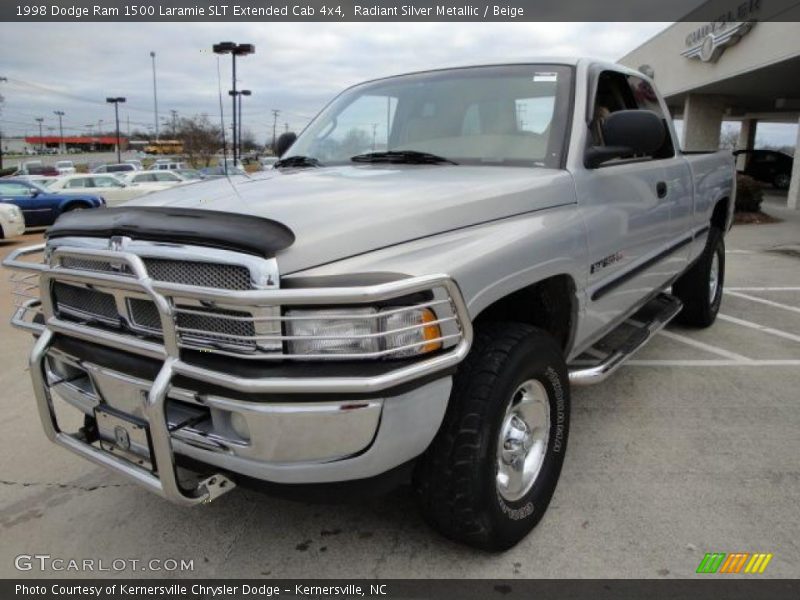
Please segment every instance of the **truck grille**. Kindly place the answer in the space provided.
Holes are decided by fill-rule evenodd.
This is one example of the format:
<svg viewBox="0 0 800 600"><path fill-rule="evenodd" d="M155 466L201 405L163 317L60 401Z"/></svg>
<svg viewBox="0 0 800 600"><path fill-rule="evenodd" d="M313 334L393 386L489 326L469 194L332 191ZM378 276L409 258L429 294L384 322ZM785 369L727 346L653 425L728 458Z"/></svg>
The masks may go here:
<svg viewBox="0 0 800 600"><path fill-rule="evenodd" d="M239 265L233 265L203 262L189 262L155 258L145 258L143 261L151 278L158 281L232 290L244 290L253 289L249 268Z"/></svg>
<svg viewBox="0 0 800 600"><path fill-rule="evenodd" d="M119 324L120 316L117 310L115 299L113 295L83 287L71 285L56 281L53 286L53 292L56 308L60 311L81 318L97 319L108 323Z"/></svg>
<svg viewBox="0 0 800 600"><path fill-rule="evenodd" d="M249 268L241 265L200 262L144 257L143 261L149 276L157 281L231 290L244 290L253 289ZM62 266L74 269L101 272L109 272L133 275L127 265L114 265L109 261L70 257L64 257L62 261Z"/></svg>
<svg viewBox="0 0 800 600"><path fill-rule="evenodd" d="M256 351L256 344L252 339L256 332L251 313L221 309L203 309L203 314L191 313L191 307L179 306L180 311L176 317L176 324L184 332L180 335L185 341L200 345L210 342L252 351ZM148 330L159 336L161 331L161 320L155 304L149 300L130 298L127 300L132 324L137 328ZM223 317L235 317L227 319ZM212 316L217 314L221 317Z"/></svg>
<svg viewBox="0 0 800 600"><path fill-rule="evenodd" d="M57 281L52 288L54 306L59 316L70 320L99 322L119 328L126 323L133 332L157 338L162 338L161 318L155 305L149 298L125 297L125 314L120 314L115 296L107 292ZM223 348L238 352L252 353L258 349L254 337L258 334L253 313L214 307L177 304L176 323L181 341L190 346ZM248 267L241 265L142 257L149 277L158 281L229 290L253 290L251 273ZM64 268L133 276L131 269L125 264L114 264L110 261L89 258L63 257L61 264ZM280 345L262 345L262 350L279 351Z"/></svg>

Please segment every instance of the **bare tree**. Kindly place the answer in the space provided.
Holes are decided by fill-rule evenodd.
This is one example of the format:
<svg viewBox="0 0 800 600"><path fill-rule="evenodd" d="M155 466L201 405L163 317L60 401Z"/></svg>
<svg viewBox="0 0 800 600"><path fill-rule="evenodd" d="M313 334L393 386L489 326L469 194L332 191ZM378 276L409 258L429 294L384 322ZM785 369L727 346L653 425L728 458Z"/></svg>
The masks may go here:
<svg viewBox="0 0 800 600"><path fill-rule="evenodd" d="M258 145L256 141L256 138L252 131L248 129L244 129L242 132L242 138L240 142L242 150L246 152L257 149Z"/></svg>
<svg viewBox="0 0 800 600"><path fill-rule="evenodd" d="M724 124L721 131L719 147L720 149L733 150L737 149L737 147L739 136L739 129L728 124Z"/></svg>
<svg viewBox="0 0 800 600"><path fill-rule="evenodd" d="M192 164L208 167L213 157L222 145L221 133L219 127L213 125L207 115L197 115L193 117L180 119L175 137L183 142L184 153Z"/></svg>

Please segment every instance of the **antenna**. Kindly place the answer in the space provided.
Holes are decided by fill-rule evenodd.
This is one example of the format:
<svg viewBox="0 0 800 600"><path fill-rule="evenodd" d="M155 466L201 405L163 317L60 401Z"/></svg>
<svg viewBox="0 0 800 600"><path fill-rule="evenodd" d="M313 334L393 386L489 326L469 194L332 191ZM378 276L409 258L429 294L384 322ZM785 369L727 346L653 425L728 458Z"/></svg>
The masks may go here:
<svg viewBox="0 0 800 600"><path fill-rule="evenodd" d="M221 80L220 63L219 56L217 56L218 91L219 95L219 100L220 120L223 150L223 171L226 176L228 175L227 146L226 142L224 116Z"/></svg>

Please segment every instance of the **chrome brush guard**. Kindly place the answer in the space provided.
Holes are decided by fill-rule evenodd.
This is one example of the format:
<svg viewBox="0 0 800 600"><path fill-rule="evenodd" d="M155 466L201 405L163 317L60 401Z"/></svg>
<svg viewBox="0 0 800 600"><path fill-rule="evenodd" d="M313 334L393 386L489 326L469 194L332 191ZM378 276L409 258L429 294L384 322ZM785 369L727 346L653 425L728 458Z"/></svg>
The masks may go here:
<svg viewBox="0 0 800 600"><path fill-rule="evenodd" d="M142 256L127 251L64 247L48 248L40 245L17 250L2 263L12 270L19 300L11 324L33 332L38 337L30 357L30 368L37 405L44 430L50 440L179 504L192 505L210 501L236 485L222 473L206 478L189 491L180 484L166 415L167 398L176 375L243 393L377 393L454 366L467 355L473 336L467 308L457 285L445 275L408 278L372 286L328 288L231 290L157 281L150 276ZM281 310L287 306L347 306L384 302L421 293L427 294L424 306L441 306L441 337L432 341L442 343L442 351L400 362L388 370L372 376L278 377L242 377L200 366L181 356L186 347L178 324L179 302L192 301L201 306L249 309L273 307L275 316L262 318L285 325ZM153 473L119 456L95 446L80 433L61 432L57 422L47 372L47 359L56 335L98 344L160 361L160 369L149 390L142 390L142 412L150 428ZM160 318L160 337L156 340L62 318L54 306L52 288L55 283L74 284L92 289L120 291L151 301ZM98 261L116 264L114 271L80 269L64 265L83 265ZM300 360L304 357L276 353L256 356L265 360ZM272 337L282 344L288 337L280 330ZM37 255L47 256L42 262L30 262ZM363 360L380 358L346 356ZM332 359L312 356L306 359Z"/></svg>

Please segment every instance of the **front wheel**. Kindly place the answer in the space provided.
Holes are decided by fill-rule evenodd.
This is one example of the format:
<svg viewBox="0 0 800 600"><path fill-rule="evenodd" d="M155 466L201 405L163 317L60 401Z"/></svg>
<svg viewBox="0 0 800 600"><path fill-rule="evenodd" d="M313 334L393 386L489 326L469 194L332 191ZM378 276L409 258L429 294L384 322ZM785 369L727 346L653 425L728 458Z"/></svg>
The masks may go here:
<svg viewBox="0 0 800 600"><path fill-rule="evenodd" d="M456 374L447 414L436 438L418 465L415 481L422 512L428 522L447 537L472 546L495 551L508 549L527 535L543 516L555 490L563 463L569 429L570 394L566 367L561 349L550 335L527 325L515 323L491 323L479 328L472 350Z"/></svg>
<svg viewBox="0 0 800 600"><path fill-rule="evenodd" d="M725 254L724 237L722 231L716 227L711 227L703 253L689 269L673 284L673 293L682 301L684 305L676 320L686 325L703 328L711 325L715 320L719 310L722 298L725 270Z"/></svg>

